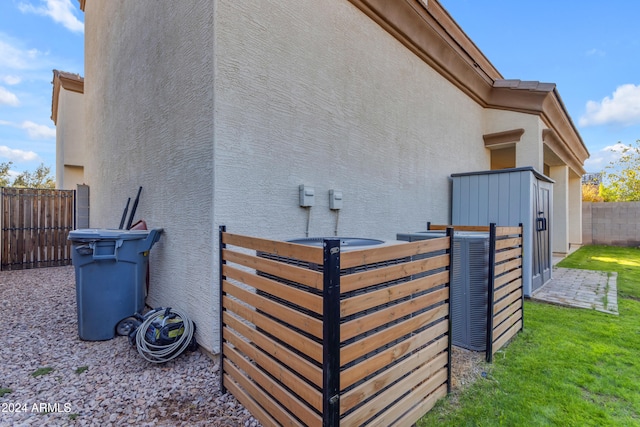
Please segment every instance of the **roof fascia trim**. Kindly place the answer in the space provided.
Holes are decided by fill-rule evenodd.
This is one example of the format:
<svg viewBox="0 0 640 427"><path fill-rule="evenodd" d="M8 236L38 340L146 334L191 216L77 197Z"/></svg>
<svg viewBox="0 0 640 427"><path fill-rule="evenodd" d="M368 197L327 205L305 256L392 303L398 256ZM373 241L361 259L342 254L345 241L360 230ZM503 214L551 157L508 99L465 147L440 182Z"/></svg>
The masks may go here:
<svg viewBox="0 0 640 427"><path fill-rule="evenodd" d="M355 6L377 23L406 47L437 71L445 78L481 105L486 106L486 99L490 96L494 79L501 79L501 75L448 14L436 1L428 1L428 7L418 0L348 0Z"/></svg>
<svg viewBox="0 0 640 427"><path fill-rule="evenodd" d="M553 83L522 82L518 80L504 80L501 75L445 10L436 0L425 2L418 0L348 0L356 7L368 16L445 78L484 108L491 108L538 115L558 136L567 146L573 157L582 163L589 157L589 153L571 119Z"/></svg>
<svg viewBox="0 0 640 427"><path fill-rule="evenodd" d="M503 148L508 145L514 145L520 141L522 136L525 132L525 129L521 128L510 130L495 133L487 134L483 135L484 144L486 148L491 149Z"/></svg>
<svg viewBox="0 0 640 427"><path fill-rule="evenodd" d="M586 172L583 166L584 161L577 157L571 148L571 147L564 143L559 135L552 129L544 129L542 132L542 138L545 145L550 149L570 168L579 176L584 175Z"/></svg>
<svg viewBox="0 0 640 427"><path fill-rule="evenodd" d="M79 75L53 70L53 77L52 112L51 119L57 126L57 120L59 97L60 90L63 89L82 94L84 93L84 79Z"/></svg>

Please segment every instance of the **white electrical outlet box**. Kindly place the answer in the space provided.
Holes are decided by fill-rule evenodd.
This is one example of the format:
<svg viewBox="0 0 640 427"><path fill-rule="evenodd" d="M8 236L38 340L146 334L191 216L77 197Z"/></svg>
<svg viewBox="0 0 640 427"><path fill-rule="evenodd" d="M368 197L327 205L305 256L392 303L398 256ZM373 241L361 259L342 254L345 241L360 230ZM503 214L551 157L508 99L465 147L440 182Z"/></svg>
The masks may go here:
<svg viewBox="0 0 640 427"><path fill-rule="evenodd" d="M342 209L343 203L343 195L342 191L336 190L330 190L329 193L329 206L331 210L337 210Z"/></svg>
<svg viewBox="0 0 640 427"><path fill-rule="evenodd" d="M303 185L299 185L299 205L302 207L310 207L314 206L315 198L315 193L313 188Z"/></svg>

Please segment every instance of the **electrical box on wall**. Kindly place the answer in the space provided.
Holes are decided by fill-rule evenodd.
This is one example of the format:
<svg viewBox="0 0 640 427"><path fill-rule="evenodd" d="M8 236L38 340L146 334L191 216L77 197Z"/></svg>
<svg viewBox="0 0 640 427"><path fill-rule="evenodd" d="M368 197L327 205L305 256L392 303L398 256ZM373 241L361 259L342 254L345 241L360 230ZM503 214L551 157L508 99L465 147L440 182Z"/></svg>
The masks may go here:
<svg viewBox="0 0 640 427"><path fill-rule="evenodd" d="M299 185L299 205L302 207L310 207L314 206L315 198L315 193L313 188L305 185Z"/></svg>
<svg viewBox="0 0 640 427"><path fill-rule="evenodd" d="M337 210L342 209L343 201L343 195L342 191L336 190L330 190L329 193L329 206L331 210Z"/></svg>

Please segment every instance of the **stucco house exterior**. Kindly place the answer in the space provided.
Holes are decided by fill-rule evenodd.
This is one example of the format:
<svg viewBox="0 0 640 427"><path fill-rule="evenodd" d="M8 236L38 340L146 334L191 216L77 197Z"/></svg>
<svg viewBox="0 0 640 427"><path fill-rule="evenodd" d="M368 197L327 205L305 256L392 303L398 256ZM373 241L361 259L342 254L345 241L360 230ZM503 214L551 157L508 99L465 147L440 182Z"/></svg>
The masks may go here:
<svg viewBox="0 0 640 427"><path fill-rule="evenodd" d="M93 227L117 227L127 198L143 187L137 217L144 218L150 227L163 227L164 235L151 253L151 285L147 304L178 307L191 314L198 326L198 341L208 350L218 352L218 226L225 224L230 232L274 239L335 235L395 239L396 233L424 229L426 222L447 223L451 220L451 173L530 166L554 180L554 252L567 253L570 244L581 243L581 176L588 153L553 84L505 79L436 0L258 0L123 1L79 0L85 13L85 79L84 84L85 158L84 181L91 187L91 223ZM299 185L311 186L316 194L314 207L299 207ZM329 190L342 191L344 204L339 211L329 209Z"/></svg>
<svg viewBox="0 0 640 427"><path fill-rule="evenodd" d="M84 181L84 160L85 156L84 129L85 122L83 93L84 89L84 79L79 75L53 69L52 113L51 118L56 126L56 188L73 190Z"/></svg>

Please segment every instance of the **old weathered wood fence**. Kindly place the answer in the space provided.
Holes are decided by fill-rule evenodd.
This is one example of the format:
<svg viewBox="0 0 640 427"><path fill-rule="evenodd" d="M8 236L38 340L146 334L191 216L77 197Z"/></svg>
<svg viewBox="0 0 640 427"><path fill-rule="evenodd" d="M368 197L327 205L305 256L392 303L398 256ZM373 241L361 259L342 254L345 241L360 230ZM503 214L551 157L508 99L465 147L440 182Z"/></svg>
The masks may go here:
<svg viewBox="0 0 640 427"><path fill-rule="evenodd" d="M71 246L67 240L68 232L74 229L74 190L31 189L3 187L0 191L2 232L0 236L0 246L1 270L22 269L66 265L71 263Z"/></svg>
<svg viewBox="0 0 640 427"><path fill-rule="evenodd" d="M248 237L228 233L222 228L220 233L222 356L221 371L223 388L230 391L264 425L412 425L449 391L451 366L449 293L452 233L437 239L341 252L339 239L326 239L322 248Z"/></svg>

